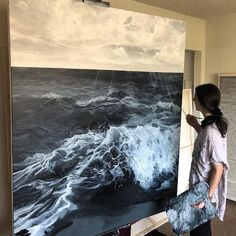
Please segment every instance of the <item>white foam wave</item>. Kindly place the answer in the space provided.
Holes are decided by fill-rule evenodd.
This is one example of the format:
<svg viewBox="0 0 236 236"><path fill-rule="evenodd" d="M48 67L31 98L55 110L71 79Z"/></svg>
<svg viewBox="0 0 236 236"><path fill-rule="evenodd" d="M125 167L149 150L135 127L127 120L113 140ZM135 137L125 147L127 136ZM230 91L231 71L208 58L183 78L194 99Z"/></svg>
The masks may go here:
<svg viewBox="0 0 236 236"><path fill-rule="evenodd" d="M179 130L170 128L163 131L160 127L154 127L147 125L145 126L138 126L135 128L128 128L124 126L116 127L112 127L105 133L94 133L90 131L89 133L74 136L65 140L60 147L50 153L38 153L22 162L21 165L26 168L14 173L14 191L18 191L21 187L30 185L39 186L42 191L42 197L23 207L16 209L14 213L15 223L15 232L19 232L22 229L28 229L32 234L37 236L44 235L44 232L49 231L51 226L59 219L63 217L69 212L79 208L79 203L73 203L71 198L74 194L72 190L76 186L79 188L85 178L80 175L95 160L102 160L104 154L110 151L112 147L116 147L119 153L123 153L129 166L133 171L136 183L140 185L143 189L147 190L155 185L155 180L162 174L171 172L175 173L174 163L176 163L178 151ZM63 177L65 181L61 182L61 178L50 178L50 181L41 180L45 175L54 176L58 166L70 166L69 172ZM114 179L120 176L123 177L123 173L117 164L110 171ZM104 181L99 184L95 181L94 185L88 186L88 188L95 189L105 184L109 184L109 182L104 182L106 178L102 178ZM49 204L51 193L55 197L53 204ZM169 187L167 179L166 182L162 187L164 189ZM100 170L99 175L105 175L105 170ZM73 166L70 165L71 161Z"/></svg>
<svg viewBox="0 0 236 236"><path fill-rule="evenodd" d="M97 97L96 97L92 99L86 101L82 101L80 100L76 102L76 105L85 107L86 106L87 106L94 103L103 102L115 102L119 101L119 100L115 98L111 98L104 96L99 96Z"/></svg>
<svg viewBox="0 0 236 236"><path fill-rule="evenodd" d="M140 186L146 190L150 188L154 184L155 180L160 174L172 172L174 173L174 167L173 163L176 163L178 152L178 142L179 138L178 134L179 130L169 130L161 131L160 127L156 128L149 126L139 126L134 129L128 129L124 127L119 128L116 132L123 136L123 141L121 144L122 150L128 157L128 162L133 171L135 176L135 180L140 184ZM110 128L110 132L114 132L114 130ZM112 137L115 135L107 135Z"/></svg>
<svg viewBox="0 0 236 236"><path fill-rule="evenodd" d="M178 113L179 111L180 113L180 107L174 104L172 103L174 102L166 102L158 101L157 106L158 106L164 109L168 109L173 110L173 111Z"/></svg>
<svg viewBox="0 0 236 236"><path fill-rule="evenodd" d="M39 97L41 98L56 99L61 99L64 97L59 94L54 93L50 92L45 94L44 94Z"/></svg>
<svg viewBox="0 0 236 236"><path fill-rule="evenodd" d="M64 216L69 212L77 209L77 206L71 202L68 198L72 193L70 186L71 182L69 182L64 189L60 191L60 195L59 196L53 205L52 209L47 209L46 211L42 212L46 205L50 203L50 199L48 199L43 203L39 204L33 203L18 209L14 210L14 221L15 221L14 225L16 232L26 229L29 230L31 236L44 236L45 232L49 231L51 225ZM40 215L36 213L41 212ZM33 216L37 214L37 217ZM41 186L44 187L46 186Z"/></svg>

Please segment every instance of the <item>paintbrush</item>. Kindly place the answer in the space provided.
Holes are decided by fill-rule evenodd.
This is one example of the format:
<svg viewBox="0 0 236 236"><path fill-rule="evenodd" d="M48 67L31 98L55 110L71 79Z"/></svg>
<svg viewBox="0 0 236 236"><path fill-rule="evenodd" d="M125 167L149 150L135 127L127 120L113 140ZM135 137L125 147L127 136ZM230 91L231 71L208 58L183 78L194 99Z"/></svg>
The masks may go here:
<svg viewBox="0 0 236 236"><path fill-rule="evenodd" d="M182 107L182 110L185 115L186 117L187 115L187 114ZM203 119L203 118L195 116L193 116L197 119Z"/></svg>

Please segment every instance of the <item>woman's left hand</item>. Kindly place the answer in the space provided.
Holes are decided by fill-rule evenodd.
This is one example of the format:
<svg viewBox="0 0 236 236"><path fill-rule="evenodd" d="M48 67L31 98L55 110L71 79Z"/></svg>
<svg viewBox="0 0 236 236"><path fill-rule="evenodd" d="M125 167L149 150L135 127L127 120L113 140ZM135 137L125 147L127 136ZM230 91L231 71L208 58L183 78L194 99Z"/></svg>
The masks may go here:
<svg viewBox="0 0 236 236"><path fill-rule="evenodd" d="M196 208L200 209L204 208L205 204L204 202L201 202L196 204L190 205L194 208Z"/></svg>

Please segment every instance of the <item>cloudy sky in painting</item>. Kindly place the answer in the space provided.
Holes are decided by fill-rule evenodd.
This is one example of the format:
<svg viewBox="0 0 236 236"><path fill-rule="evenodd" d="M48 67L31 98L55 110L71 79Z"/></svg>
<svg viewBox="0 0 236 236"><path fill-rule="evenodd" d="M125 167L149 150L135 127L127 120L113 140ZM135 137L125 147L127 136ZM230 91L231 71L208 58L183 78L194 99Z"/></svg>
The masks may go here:
<svg viewBox="0 0 236 236"><path fill-rule="evenodd" d="M79 0L10 0L10 28L11 50L11 66L32 67L67 68L108 69L138 71L177 72L183 72L184 60L185 38L185 23L181 21L111 8L98 7L88 4L83 3Z"/></svg>

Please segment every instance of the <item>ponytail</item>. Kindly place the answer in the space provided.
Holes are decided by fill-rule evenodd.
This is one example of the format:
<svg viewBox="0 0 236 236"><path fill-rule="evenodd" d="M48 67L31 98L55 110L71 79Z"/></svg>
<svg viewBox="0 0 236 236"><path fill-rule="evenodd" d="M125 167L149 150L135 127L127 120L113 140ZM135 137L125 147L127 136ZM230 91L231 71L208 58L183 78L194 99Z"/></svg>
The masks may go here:
<svg viewBox="0 0 236 236"><path fill-rule="evenodd" d="M227 120L223 117L223 114L219 108L217 107L213 113L213 115L214 113L216 117L216 121L215 122L218 129L221 134L222 137L225 137L227 133L228 128L228 124Z"/></svg>

